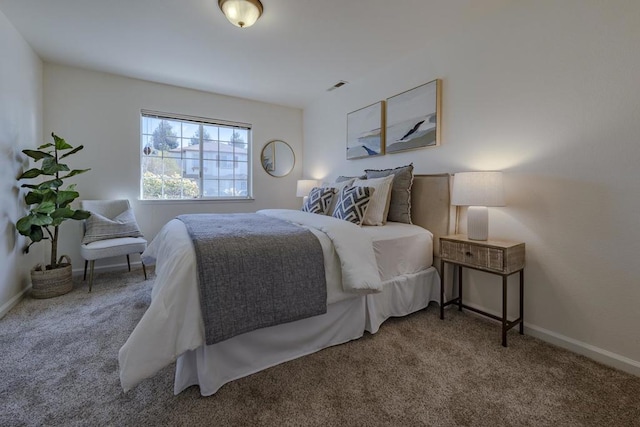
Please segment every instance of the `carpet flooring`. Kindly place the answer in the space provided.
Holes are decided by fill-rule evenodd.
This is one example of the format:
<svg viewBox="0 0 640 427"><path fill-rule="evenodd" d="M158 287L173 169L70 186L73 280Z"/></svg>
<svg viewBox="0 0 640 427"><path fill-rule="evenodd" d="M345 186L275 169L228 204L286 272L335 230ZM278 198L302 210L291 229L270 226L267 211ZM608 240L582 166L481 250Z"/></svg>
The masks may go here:
<svg viewBox="0 0 640 427"><path fill-rule="evenodd" d="M0 426L96 426L224 426L228 425L303 426L636 426L640 425L640 379L514 331L510 332L508 349L500 346L498 324L450 309L446 321L439 320L436 306L406 317L387 321L378 333L298 359L227 384L213 396L201 397L196 386L174 397L172 393L174 366L169 366L125 395L119 385L117 352L149 305L153 274L144 282L140 271L97 274L91 295L85 282L77 281L73 292L57 298L45 300L24 299L0 321Z"/></svg>

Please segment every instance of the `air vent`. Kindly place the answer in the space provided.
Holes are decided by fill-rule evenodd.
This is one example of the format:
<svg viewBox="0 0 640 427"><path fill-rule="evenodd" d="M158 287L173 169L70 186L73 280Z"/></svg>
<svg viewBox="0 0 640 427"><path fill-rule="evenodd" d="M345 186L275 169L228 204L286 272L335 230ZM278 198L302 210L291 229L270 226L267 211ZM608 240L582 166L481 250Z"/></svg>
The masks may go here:
<svg viewBox="0 0 640 427"><path fill-rule="evenodd" d="M338 82L331 87L326 90L328 91L332 91L343 86L349 82L343 81L342 80Z"/></svg>

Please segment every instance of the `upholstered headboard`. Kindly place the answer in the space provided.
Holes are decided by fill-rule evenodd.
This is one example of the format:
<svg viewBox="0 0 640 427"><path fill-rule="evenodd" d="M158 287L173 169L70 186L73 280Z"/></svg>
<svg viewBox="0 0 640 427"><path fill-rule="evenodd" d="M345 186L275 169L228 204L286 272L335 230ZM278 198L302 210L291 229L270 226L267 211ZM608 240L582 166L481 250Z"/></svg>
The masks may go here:
<svg viewBox="0 0 640 427"><path fill-rule="evenodd" d="M453 234L456 221L456 207L451 205L450 199L452 178L450 174L438 174L436 175L414 175L411 191L412 196L411 201L411 215L413 223L426 229L433 233L434 237L434 265L438 269L440 265L439 258L439 238L444 235Z"/></svg>

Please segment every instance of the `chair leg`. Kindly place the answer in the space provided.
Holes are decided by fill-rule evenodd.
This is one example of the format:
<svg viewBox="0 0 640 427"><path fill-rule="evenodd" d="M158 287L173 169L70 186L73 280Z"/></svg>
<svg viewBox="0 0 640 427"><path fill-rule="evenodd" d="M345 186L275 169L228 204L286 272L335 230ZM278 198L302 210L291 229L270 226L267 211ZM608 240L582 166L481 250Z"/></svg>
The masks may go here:
<svg viewBox="0 0 640 427"><path fill-rule="evenodd" d="M84 270L83 281L86 281L87 269L88 264L88 260L85 260L84 266Z"/></svg>
<svg viewBox="0 0 640 427"><path fill-rule="evenodd" d="M94 273L94 268L95 260L91 260L90 265L90 277L89 288L89 292L91 292L92 288L93 279Z"/></svg>
<svg viewBox="0 0 640 427"><path fill-rule="evenodd" d="M142 259L141 257L141 262L143 270L145 280L147 280L147 276L146 267L143 260ZM143 253L139 254L142 255L142 254Z"/></svg>
<svg viewBox="0 0 640 427"><path fill-rule="evenodd" d="M127 259L128 269L129 273L131 271L130 260L129 254L126 255Z"/></svg>

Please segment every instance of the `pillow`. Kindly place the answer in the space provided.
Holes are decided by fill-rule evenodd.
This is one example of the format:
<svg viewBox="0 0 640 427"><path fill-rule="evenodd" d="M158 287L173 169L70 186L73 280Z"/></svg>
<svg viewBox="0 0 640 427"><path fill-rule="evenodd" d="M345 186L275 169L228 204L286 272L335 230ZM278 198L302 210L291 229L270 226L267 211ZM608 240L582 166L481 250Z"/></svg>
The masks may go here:
<svg viewBox="0 0 640 427"><path fill-rule="evenodd" d="M362 225L371 197L374 192L373 188L365 187L350 187L348 188L344 188L339 195L335 210L332 216L344 220L354 223L358 225Z"/></svg>
<svg viewBox="0 0 640 427"><path fill-rule="evenodd" d="M362 179L362 180L367 178L366 175L363 175L359 176L350 177L346 176L338 176L338 177L335 182L338 183L339 183L350 180L358 179Z"/></svg>
<svg viewBox="0 0 640 427"><path fill-rule="evenodd" d="M92 212L90 217L85 220L85 233L82 240L82 244L87 244L97 241L115 238L130 237L141 237L143 236L139 228L134 215L133 209L130 208L125 211L114 218L110 219L99 214Z"/></svg>
<svg viewBox="0 0 640 427"><path fill-rule="evenodd" d="M355 186L374 188L374 192L370 200L363 223L365 225L371 225L380 226L386 223L389 210L392 183L394 179L394 175L390 175L386 177L367 179L366 180L356 179L353 184L354 188Z"/></svg>
<svg viewBox="0 0 640 427"><path fill-rule="evenodd" d="M336 195L333 199L329 208L326 215L333 215L337 202L338 196L344 188L351 186L355 180L354 178L350 178L349 180L340 182L323 182L321 187L326 188L334 188Z"/></svg>
<svg viewBox="0 0 640 427"><path fill-rule="evenodd" d="M302 211L317 214L326 215L332 202L335 191L333 188L322 188L314 187L310 192L307 199L302 208Z"/></svg>
<svg viewBox="0 0 640 427"><path fill-rule="evenodd" d="M394 175L394 178L391 191L391 198L387 220L392 221L411 224L411 192L410 194L413 178L413 164L400 167L394 169L378 170L365 170L368 179L372 178L376 178Z"/></svg>

